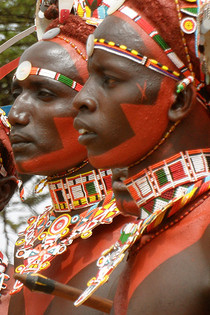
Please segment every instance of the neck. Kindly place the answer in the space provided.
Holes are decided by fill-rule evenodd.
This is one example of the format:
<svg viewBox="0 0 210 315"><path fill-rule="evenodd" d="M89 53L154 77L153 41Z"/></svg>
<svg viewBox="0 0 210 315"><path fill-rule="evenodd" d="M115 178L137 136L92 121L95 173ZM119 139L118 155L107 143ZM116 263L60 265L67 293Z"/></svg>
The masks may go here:
<svg viewBox="0 0 210 315"><path fill-rule="evenodd" d="M204 107L198 103L194 107L194 108L189 115L176 126L176 128L161 146L143 161L133 167L129 168L128 173L128 177L133 176L138 173L142 170L152 165L168 158L182 151L191 150L210 147L210 140L209 115ZM168 129L173 125L171 123Z"/></svg>
<svg viewBox="0 0 210 315"><path fill-rule="evenodd" d="M94 169L88 164L83 167L83 168L76 171L72 174L57 175L53 177L48 178L47 182L50 193L52 200L54 210L61 213L66 212L74 211L75 215L77 210L81 211L86 209L92 205L101 201L111 190L111 170L102 170Z"/></svg>

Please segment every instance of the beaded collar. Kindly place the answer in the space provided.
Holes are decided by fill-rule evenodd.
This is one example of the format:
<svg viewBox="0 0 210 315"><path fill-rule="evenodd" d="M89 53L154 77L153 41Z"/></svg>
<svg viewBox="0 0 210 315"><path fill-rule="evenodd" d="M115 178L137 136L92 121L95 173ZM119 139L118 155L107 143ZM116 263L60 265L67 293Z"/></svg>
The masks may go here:
<svg viewBox="0 0 210 315"><path fill-rule="evenodd" d="M54 210L60 212L64 212L89 207L95 203L103 199L107 194L111 192L112 187L111 178L111 170L100 170L96 169L85 173L73 176L68 176L59 179L55 179L48 181L48 185L51 197L53 202Z"/></svg>
<svg viewBox="0 0 210 315"><path fill-rule="evenodd" d="M2 254L4 253L0 251L0 297L1 295L1 291L7 288L7 284L4 282L7 281L10 279L9 275L8 275L5 273L8 265L8 260L5 254Z"/></svg>
<svg viewBox="0 0 210 315"><path fill-rule="evenodd" d="M126 224L121 230L121 234L117 242L108 249L103 251L97 262L98 271L96 275L88 281L87 288L74 303L75 306L79 306L85 301L102 285L107 282L111 274L124 258L126 252L131 249L133 245L140 241L143 234L152 230L158 226L168 218L171 218L174 214L178 214L180 210L184 208L188 203L193 201L200 196L210 190L210 173L208 175L187 188L188 189L177 196L173 197L165 204L159 204L159 207L153 212L149 214L144 219L140 218L135 222ZM166 226L171 226L178 222L193 210L196 207L192 207L192 209L180 217L176 217L173 223Z"/></svg>
<svg viewBox="0 0 210 315"><path fill-rule="evenodd" d="M153 199L161 195L170 189L178 187L186 183L191 183L196 181L208 175L210 171L210 149L204 149L202 150L194 150L182 152L179 153L146 169L124 181L132 197L143 212L144 205Z"/></svg>
<svg viewBox="0 0 210 315"><path fill-rule="evenodd" d="M116 205L113 193L109 193L104 200L103 204L99 208L99 203L96 203L83 213L71 216L66 213L61 214L60 216L56 217L56 212L51 207L47 207L43 214L29 218L28 223L28 227L22 232L18 234L19 238L16 244L18 248L16 252L16 257L22 259L23 263L18 266L15 270L16 273L25 274L33 272L34 273L44 270L50 267L51 261L55 259L57 255L59 255L65 252L75 239L79 238L86 239L92 235L92 231L100 224L111 224L114 218L120 213L116 206ZM22 289L23 285L18 279L14 284L13 289L10 293L12 295L18 292Z"/></svg>

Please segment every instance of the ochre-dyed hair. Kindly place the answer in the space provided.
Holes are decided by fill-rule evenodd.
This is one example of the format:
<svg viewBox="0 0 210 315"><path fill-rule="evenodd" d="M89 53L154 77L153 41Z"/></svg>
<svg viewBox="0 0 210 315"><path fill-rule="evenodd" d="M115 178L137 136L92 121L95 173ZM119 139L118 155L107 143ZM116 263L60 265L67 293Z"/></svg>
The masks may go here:
<svg viewBox="0 0 210 315"><path fill-rule="evenodd" d="M179 23L178 14L176 6L175 0L127 0L124 4L137 11L139 15L144 14L162 37L166 42L173 50L188 68L188 64L182 40ZM192 65L193 65L193 71L197 79L200 80L200 62L195 53L195 34L185 34L184 38L185 37L187 44ZM187 5L186 1L179 0L179 5Z"/></svg>
<svg viewBox="0 0 210 315"><path fill-rule="evenodd" d="M71 14L70 14L68 18L65 20L63 24L59 24L59 19L57 18L53 20L52 21L47 28L46 31L53 28L58 27L62 30L61 31L60 35L62 35L73 38L84 44L86 44L87 39L90 34L94 32L95 28L95 27L92 26L87 24L86 23L85 21L81 19L81 17ZM45 17L49 19L55 18L55 16L58 16L58 10L55 5L51 5L45 12Z"/></svg>

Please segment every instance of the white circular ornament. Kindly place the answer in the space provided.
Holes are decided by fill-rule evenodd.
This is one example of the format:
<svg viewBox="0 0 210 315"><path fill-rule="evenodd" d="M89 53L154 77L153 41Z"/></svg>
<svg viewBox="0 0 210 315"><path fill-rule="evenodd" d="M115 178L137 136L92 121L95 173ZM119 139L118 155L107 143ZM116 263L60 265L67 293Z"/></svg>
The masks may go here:
<svg viewBox="0 0 210 315"><path fill-rule="evenodd" d="M92 34L90 34L87 40L86 47L87 56L89 57L93 54L94 48L94 35Z"/></svg>
<svg viewBox="0 0 210 315"><path fill-rule="evenodd" d="M44 17L44 12L41 11L41 9L38 13L38 17L41 19L45 18Z"/></svg>
<svg viewBox="0 0 210 315"><path fill-rule="evenodd" d="M112 14L117 10L124 4L125 0L112 0L112 1L109 8L108 7L107 14L110 15Z"/></svg>
<svg viewBox="0 0 210 315"><path fill-rule="evenodd" d="M55 220L52 224L49 229L49 234L54 235L62 233L63 230L67 227L68 227L71 221L71 217L67 214L64 214L62 215Z"/></svg>
<svg viewBox="0 0 210 315"><path fill-rule="evenodd" d="M181 28L184 33L189 34L193 34L195 32L197 25L195 19L191 17L187 17L183 19L182 18L181 24Z"/></svg>
<svg viewBox="0 0 210 315"><path fill-rule="evenodd" d="M25 61L21 63L18 67L15 76L16 74L16 78L21 81L25 80L30 74L32 66L30 62L29 61Z"/></svg>
<svg viewBox="0 0 210 315"><path fill-rule="evenodd" d="M57 36L57 34L58 36L60 32L60 28L59 27L55 27L55 28L49 30L43 34L42 39L43 40L49 40Z"/></svg>

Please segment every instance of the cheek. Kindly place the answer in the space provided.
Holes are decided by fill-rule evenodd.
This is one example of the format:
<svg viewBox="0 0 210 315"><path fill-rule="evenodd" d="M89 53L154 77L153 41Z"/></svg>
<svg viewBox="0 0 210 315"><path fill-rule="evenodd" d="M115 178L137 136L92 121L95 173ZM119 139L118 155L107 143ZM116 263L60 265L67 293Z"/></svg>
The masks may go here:
<svg viewBox="0 0 210 315"><path fill-rule="evenodd" d="M89 156L90 163L98 168L109 167L122 167L127 166L136 161L148 153L160 140L166 130L169 121L168 118L168 109L171 102L171 95L173 95L173 91L174 81L172 84L168 84L166 89L165 81L168 82L168 80L163 79L157 98L153 105L145 105L141 104L137 105L131 104L122 104L122 109L134 133L134 136L108 151L103 154L96 156Z"/></svg>
<svg viewBox="0 0 210 315"><path fill-rule="evenodd" d="M24 162L18 165L19 171L24 172L41 174L45 172L58 171L66 170L69 168L73 167L81 162L87 156L86 149L78 143L78 138L79 134L73 127L73 118L54 118L55 125L57 130L62 144L61 148L55 151L45 154L43 154L32 159Z"/></svg>

